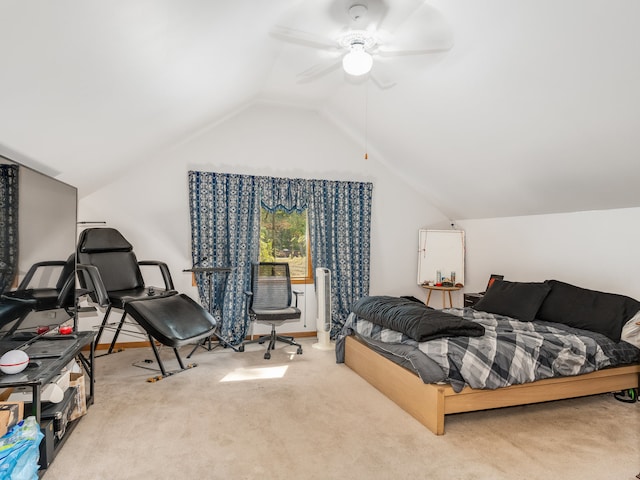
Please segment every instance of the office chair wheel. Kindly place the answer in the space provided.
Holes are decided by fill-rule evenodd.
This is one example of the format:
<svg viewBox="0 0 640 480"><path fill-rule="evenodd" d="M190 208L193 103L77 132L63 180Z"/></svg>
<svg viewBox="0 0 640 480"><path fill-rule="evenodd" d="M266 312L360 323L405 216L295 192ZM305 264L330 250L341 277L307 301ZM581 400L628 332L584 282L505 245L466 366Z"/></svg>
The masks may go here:
<svg viewBox="0 0 640 480"><path fill-rule="evenodd" d="M302 347L298 347L297 352L298 355L301 355L303 352Z"/></svg>
<svg viewBox="0 0 640 480"><path fill-rule="evenodd" d="M244 352L245 348L244 350L244 345L239 345L238 348L238 352Z"/></svg>
<svg viewBox="0 0 640 480"><path fill-rule="evenodd" d="M264 359L269 360L271 358L271 354L268 352L267 351L264 355Z"/></svg>

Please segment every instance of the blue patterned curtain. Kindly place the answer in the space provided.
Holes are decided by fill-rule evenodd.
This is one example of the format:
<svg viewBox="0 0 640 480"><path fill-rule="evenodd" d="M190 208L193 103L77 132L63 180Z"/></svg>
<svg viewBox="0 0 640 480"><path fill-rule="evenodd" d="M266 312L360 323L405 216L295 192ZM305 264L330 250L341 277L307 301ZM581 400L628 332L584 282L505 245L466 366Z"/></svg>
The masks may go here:
<svg viewBox="0 0 640 480"><path fill-rule="evenodd" d="M271 177L259 177L261 205L271 213L277 209L282 209L289 213L295 211L301 212L307 208L308 184L308 180Z"/></svg>
<svg viewBox="0 0 640 480"><path fill-rule="evenodd" d="M332 309L332 326L330 334L332 340L340 332L350 311L350 307L356 300L368 295L370 275L370 232L372 187L371 183L320 180L311 180L309 184L309 224L311 239L312 261L314 268L325 267L331 271Z"/></svg>
<svg viewBox="0 0 640 480"><path fill-rule="evenodd" d="M192 258L194 265L220 267L234 267L226 279L224 274L197 274L197 282L201 303L209 310L209 278L213 283L212 288L215 293L212 303L219 307L214 313L220 324L220 334L226 342L235 345L241 343L244 338L246 329L245 310L245 291L250 288L251 263L259 256L259 223L260 219L259 194L256 177L248 176L191 171L189 177L190 213L192 233Z"/></svg>
<svg viewBox="0 0 640 480"><path fill-rule="evenodd" d="M271 211L281 208L289 212L308 210L313 266L330 268L332 287L332 339L341 330L353 302L369 293L370 226L372 183L295 179L199 172L189 172L190 209L192 232L192 258L195 265L201 263L205 266L229 266L234 268L224 289L224 278L215 278L213 287L216 293L225 292L223 298L216 297L216 305L222 305L221 334L227 342L233 345L241 343L248 329L249 320L246 314L244 292L250 288L251 264L259 260L260 205ZM199 274L197 280L202 305L208 306L208 281L206 275Z"/></svg>
<svg viewBox="0 0 640 480"><path fill-rule="evenodd" d="M18 215L19 167L16 165L2 164L0 167L0 293L4 292L10 288L16 274L18 259L18 252L19 248L18 237Z"/></svg>

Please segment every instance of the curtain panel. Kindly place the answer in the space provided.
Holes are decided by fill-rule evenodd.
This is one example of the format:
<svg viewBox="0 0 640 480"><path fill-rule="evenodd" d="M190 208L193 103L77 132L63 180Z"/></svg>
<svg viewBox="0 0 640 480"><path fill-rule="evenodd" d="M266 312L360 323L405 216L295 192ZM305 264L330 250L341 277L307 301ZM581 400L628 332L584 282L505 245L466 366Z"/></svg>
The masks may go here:
<svg viewBox="0 0 640 480"><path fill-rule="evenodd" d="M226 282L224 278L214 278L212 288L216 295L212 302L218 307L217 317L221 323L221 336L232 345L241 344L248 330L249 319L246 313L245 293L250 287L251 264L259 259L260 207L270 210L283 209L288 212L308 210L313 268L324 267L331 269L332 305L332 339L341 330L353 302L369 293L370 226L372 183L295 179L189 171L190 214L192 233L192 259L195 265L230 267L234 268ZM197 283L201 302L208 308L209 280L206 275L197 274Z"/></svg>
<svg viewBox="0 0 640 480"><path fill-rule="evenodd" d="M308 214L311 239L312 263L314 268L325 267L331 271L331 285L332 295L331 299L332 313L330 338L334 339L341 330L350 311L351 305L357 300L368 295L370 279L370 239L372 183L319 180L311 180L309 184L310 205Z"/></svg>
<svg viewBox="0 0 640 480"><path fill-rule="evenodd" d="M201 272L195 276L201 302L205 308L213 313L220 325L219 333L231 346L241 343L246 331L245 292L250 286L250 265L259 256L259 230L260 214L259 191L256 177L249 176L200 172L189 172L190 213L192 233L192 260L194 266L233 267L228 275L218 274L208 275ZM210 287L214 294L210 306L209 295Z"/></svg>
<svg viewBox="0 0 640 480"><path fill-rule="evenodd" d="M307 208L308 188L308 181L303 179L293 179L273 177L257 177L260 191L260 200L262 207L272 212L278 209L282 209L289 213L294 211L301 212Z"/></svg>
<svg viewBox="0 0 640 480"><path fill-rule="evenodd" d="M19 167L15 165L2 164L0 167L0 293L7 291L11 286L17 272L19 246L18 229L18 219Z"/></svg>

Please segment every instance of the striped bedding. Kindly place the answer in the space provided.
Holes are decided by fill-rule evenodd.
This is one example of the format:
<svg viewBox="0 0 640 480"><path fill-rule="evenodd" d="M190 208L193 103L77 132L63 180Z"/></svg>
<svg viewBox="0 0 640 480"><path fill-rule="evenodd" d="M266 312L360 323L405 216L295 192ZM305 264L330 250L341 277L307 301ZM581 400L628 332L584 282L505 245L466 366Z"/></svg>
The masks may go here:
<svg viewBox="0 0 640 480"><path fill-rule="evenodd" d="M640 350L625 341L615 342L601 334L544 321L523 322L506 316L477 311L470 308L459 309L454 308L443 311L482 324L486 333L480 337L455 336L422 342L417 342L401 333L370 322L353 314L349 316L337 341L336 350L338 362L343 361L343 342L346 335L355 334L364 340L370 340L375 343L378 351L382 350L388 358L398 357L398 362L407 366L407 346L425 355L427 359L415 361L416 351L410 361L425 384L446 380L457 393L467 386L477 389L493 389L553 377L578 375L609 367L640 362Z"/></svg>

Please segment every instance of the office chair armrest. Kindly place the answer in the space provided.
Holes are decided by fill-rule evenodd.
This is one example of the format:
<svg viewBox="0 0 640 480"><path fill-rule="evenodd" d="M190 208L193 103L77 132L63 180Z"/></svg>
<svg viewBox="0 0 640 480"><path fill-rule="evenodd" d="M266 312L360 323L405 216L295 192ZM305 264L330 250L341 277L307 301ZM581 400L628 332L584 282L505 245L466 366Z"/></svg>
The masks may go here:
<svg viewBox="0 0 640 480"><path fill-rule="evenodd" d="M245 308L247 316L249 317L252 322L254 318L254 316L251 311L251 305L253 296L253 292L251 291L245 290L244 293L246 295Z"/></svg>
<svg viewBox="0 0 640 480"><path fill-rule="evenodd" d="M300 295L304 295L304 292L300 290L292 290L292 292L295 296L295 305L294 305L297 309L298 303L298 298Z"/></svg>
<svg viewBox="0 0 640 480"><path fill-rule="evenodd" d="M145 261L138 261L139 266L158 266L162 275L165 286L165 290L174 290L174 286L170 272L166 263L164 262L149 260Z"/></svg>
<svg viewBox="0 0 640 480"><path fill-rule="evenodd" d="M109 297L97 267L93 265L77 264L76 267L79 273L82 274L90 294L95 302L102 307L107 307L110 303Z"/></svg>

